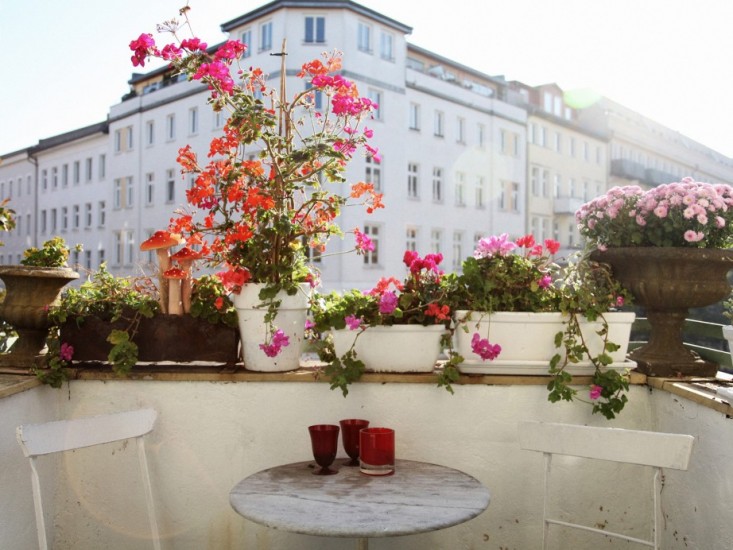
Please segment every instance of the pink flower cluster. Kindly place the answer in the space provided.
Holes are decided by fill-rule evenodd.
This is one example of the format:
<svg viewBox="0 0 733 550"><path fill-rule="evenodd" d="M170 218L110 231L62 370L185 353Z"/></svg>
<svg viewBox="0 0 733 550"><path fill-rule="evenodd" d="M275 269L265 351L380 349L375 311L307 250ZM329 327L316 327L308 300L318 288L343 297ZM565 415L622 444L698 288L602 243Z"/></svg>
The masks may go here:
<svg viewBox="0 0 733 550"><path fill-rule="evenodd" d="M269 344L259 344L260 349L269 357L276 357L281 351L283 347L287 347L289 344L289 337L285 335L281 329L277 329L274 334L273 334Z"/></svg>
<svg viewBox="0 0 733 550"><path fill-rule="evenodd" d="M61 343L59 352L59 356L61 360L66 361L71 361L73 357L74 351L74 347L66 343Z"/></svg>
<svg viewBox="0 0 733 550"><path fill-rule="evenodd" d="M498 357L501 351L501 346L498 344L492 344L485 338L481 338L479 333L474 333L471 342L471 347L473 352L481 357L482 360L493 360Z"/></svg>
<svg viewBox="0 0 733 550"><path fill-rule="evenodd" d="M360 231L358 228L354 228L353 231L355 238L356 243L355 246L357 254L363 254L366 252L375 250L375 246L373 242L369 237L369 236Z"/></svg>
<svg viewBox="0 0 733 550"><path fill-rule="evenodd" d="M443 271L437 266L442 262L443 258L442 254L428 254L422 259L417 252L412 250L407 250L403 256L403 262L408 267L411 274L418 275L424 270L431 272L439 276L443 274Z"/></svg>
<svg viewBox="0 0 733 550"><path fill-rule="evenodd" d="M688 177L679 182L660 185L646 191L637 186L614 187L605 194L583 205L575 214L582 235L589 239L601 250L611 246L667 246L724 247L729 244L733 230L733 186L698 182Z"/></svg>

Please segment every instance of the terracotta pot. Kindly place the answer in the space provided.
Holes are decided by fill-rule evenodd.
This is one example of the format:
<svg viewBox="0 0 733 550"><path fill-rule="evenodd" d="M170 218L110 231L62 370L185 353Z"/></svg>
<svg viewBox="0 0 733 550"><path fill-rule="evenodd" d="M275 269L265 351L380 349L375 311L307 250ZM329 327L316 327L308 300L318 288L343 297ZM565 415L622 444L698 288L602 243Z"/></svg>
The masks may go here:
<svg viewBox="0 0 733 550"><path fill-rule="evenodd" d="M615 278L634 295L636 303L644 307L651 326L651 334L647 344L631 352L630 358L638 363L638 371L653 376L671 377L681 375L706 377L715 376L718 366L714 363L705 361L683 345L682 330L689 308L708 306L726 298L731 291L726 277L729 270L733 269L733 250L662 247L626 247L592 252L591 259L611 264Z"/></svg>
<svg viewBox="0 0 733 550"><path fill-rule="evenodd" d="M150 318L143 318L140 322L138 332L133 341L139 346L138 360L142 362L156 362L167 361L179 363L208 362L233 364L238 362L238 336L237 329L218 323L212 324L189 315L172 315L160 314ZM124 330L129 324L123 320L112 323L108 320L93 316L84 319L80 326L74 321L70 321L61 326L60 341L71 345L74 349L73 362L96 361L105 362L112 346L106 339L112 330Z"/></svg>
<svg viewBox="0 0 733 550"><path fill-rule="evenodd" d="M3 363L14 366L23 367L36 365L38 357L47 354L46 341L49 326L48 308L56 303L64 286L79 277L78 273L67 267L50 268L13 265L0 267L0 277L5 284L6 296L0 307L0 318L11 324L18 334L18 338L9 351L9 355L3 358Z"/></svg>

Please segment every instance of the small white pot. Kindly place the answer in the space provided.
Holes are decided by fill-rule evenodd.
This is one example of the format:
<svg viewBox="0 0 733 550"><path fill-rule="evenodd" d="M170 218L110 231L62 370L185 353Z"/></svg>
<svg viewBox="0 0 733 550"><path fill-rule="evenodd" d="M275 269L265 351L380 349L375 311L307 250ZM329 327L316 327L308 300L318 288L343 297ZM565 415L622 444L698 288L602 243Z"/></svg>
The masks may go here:
<svg viewBox="0 0 733 550"><path fill-rule="evenodd" d="M546 374L552 357L559 351L555 346L555 335L565 329L564 319L562 313L497 312L493 313L456 311L457 325L455 343L456 351L464 357L464 363L458 368L463 372L498 374ZM604 314L609 326L609 341L620 345L619 350L610 354L613 361L611 368L634 368L635 364L626 360L631 328L636 314L627 312L611 312ZM500 344L501 352L495 360L483 360L471 350L471 339L477 331L481 338L487 338L491 344ZM594 357L602 351L602 338L596 333L601 327L601 321L593 322L581 322L581 332ZM595 370L588 359L565 369L572 374L590 374Z"/></svg>
<svg viewBox="0 0 733 550"><path fill-rule="evenodd" d="M268 327L264 320L267 313L267 305L263 304L259 298L259 292L266 285L259 283L248 283L243 286L240 294L234 294L232 298L238 317L244 366L248 370L263 372L281 372L299 369L302 348L304 341L305 324L308 305L308 285L301 285L301 289L294 295L290 296L283 292L279 293L276 297L281 303L274 321L274 327L283 331L289 339L289 345L282 348L277 357L268 357L260 347L271 336L268 332Z"/></svg>
<svg viewBox="0 0 733 550"><path fill-rule="evenodd" d="M435 367L441 351L440 339L446 330L443 325L424 326L420 325L371 326L364 331L344 329L331 331L337 356L343 356L354 344L357 358L364 362L366 372L396 372L400 373L417 372L432 372Z"/></svg>

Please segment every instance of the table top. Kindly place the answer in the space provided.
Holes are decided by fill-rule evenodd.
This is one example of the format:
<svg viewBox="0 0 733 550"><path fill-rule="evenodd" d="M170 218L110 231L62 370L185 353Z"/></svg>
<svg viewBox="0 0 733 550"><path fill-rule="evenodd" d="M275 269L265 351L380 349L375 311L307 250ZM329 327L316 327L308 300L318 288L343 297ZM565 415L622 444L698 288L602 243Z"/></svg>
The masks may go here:
<svg viewBox="0 0 733 550"><path fill-rule="evenodd" d="M318 468L313 461L294 463L263 470L242 480L230 491L230 503L237 512L249 520L272 528L309 535L352 537L383 537L412 534L436 530L465 522L487 509L490 499L489 491L477 480L464 472L438 465L397 459L394 474L389 476L370 476L361 474L358 467L344 466L339 458L333 465L339 468L338 474L325 476L313 475L314 469Z"/></svg>

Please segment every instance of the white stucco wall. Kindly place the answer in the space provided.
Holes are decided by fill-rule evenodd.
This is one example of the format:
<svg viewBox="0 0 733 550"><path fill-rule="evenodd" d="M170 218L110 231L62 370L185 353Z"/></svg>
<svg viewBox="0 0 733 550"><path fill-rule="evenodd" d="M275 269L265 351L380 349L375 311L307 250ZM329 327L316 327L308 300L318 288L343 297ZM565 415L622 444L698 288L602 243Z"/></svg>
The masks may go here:
<svg viewBox="0 0 733 550"><path fill-rule="evenodd" d="M345 417L362 417L397 430L397 456L453 466L478 478L491 490L492 500L487 512L465 524L429 534L370 541L370 549L535 549L541 541L541 455L519 450L516 422L529 419L689 433L699 438L689 473L666 472L664 548L729 549L733 535L725 505L733 496L733 483L725 468L733 447L723 415L646 387L633 386L630 401L620 419L609 424L604 418L595 416L582 404L548 404L544 386L459 386L454 396L427 384L356 384L346 399L323 384L274 382L231 383L138 381L77 381L61 391L39 388L0 400L0 452L5 466L0 474L0 549L33 548L34 532L29 467L15 442L14 429L18 423L66 418L152 406L160 412L158 424L146 440L161 530L165 535L164 549L281 549L328 550L354 547L354 540L320 538L274 531L244 520L229 507L228 492L240 479L265 467L311 458L307 426L316 423L334 423ZM138 480L135 445L114 444L52 458L41 473L47 492L56 549L112 548L121 550L145 548L148 529ZM618 522L641 536L647 534L646 501L650 484L640 481L638 471L611 466L612 482L602 481L599 464L586 476L571 462L556 461L554 466L563 496L557 504L563 510L576 503L592 523ZM559 531L555 548L581 548L583 544Z"/></svg>

